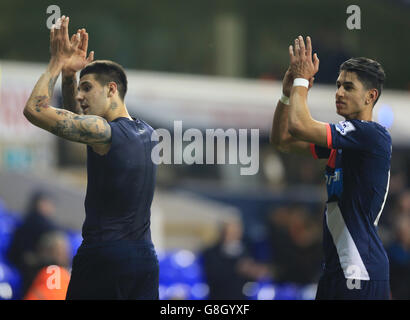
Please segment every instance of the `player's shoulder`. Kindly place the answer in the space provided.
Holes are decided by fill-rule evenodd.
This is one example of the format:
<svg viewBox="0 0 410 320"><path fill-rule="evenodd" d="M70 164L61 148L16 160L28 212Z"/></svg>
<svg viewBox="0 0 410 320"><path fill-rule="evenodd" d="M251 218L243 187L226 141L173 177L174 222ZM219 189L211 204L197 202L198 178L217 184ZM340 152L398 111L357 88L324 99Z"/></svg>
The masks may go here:
<svg viewBox="0 0 410 320"><path fill-rule="evenodd" d="M390 134L386 128L378 123L374 121L356 120L351 120L354 125L362 130L367 131L374 134L378 134L375 137L377 136L382 137L388 140L392 140Z"/></svg>
<svg viewBox="0 0 410 320"><path fill-rule="evenodd" d="M378 123L373 121L369 121L353 119L351 120L340 121L337 125L336 123L336 130L341 131L341 133L352 131L357 131L373 133L377 133L383 136L391 138L390 137L390 135L387 129Z"/></svg>
<svg viewBox="0 0 410 320"><path fill-rule="evenodd" d="M373 121L357 120L351 120L352 124L357 128L357 130L362 132L362 134L366 136L368 141L370 145L377 145L382 151L390 153L392 142L391 136L388 130L383 126L378 123Z"/></svg>

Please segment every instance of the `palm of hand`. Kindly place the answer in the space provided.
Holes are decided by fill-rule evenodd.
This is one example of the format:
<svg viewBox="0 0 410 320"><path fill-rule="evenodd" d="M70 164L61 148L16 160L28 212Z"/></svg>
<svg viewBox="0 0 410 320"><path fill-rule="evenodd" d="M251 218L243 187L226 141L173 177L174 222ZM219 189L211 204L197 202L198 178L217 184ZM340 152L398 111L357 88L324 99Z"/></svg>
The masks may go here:
<svg viewBox="0 0 410 320"><path fill-rule="evenodd" d="M311 41L310 37L307 37L307 43L306 47L302 36L299 36L295 41L295 52L292 46L289 47L290 63L290 68L292 75L296 78L298 77L308 79L312 79L314 75L318 72L319 66L319 60L316 53L312 56L312 48Z"/></svg>
<svg viewBox="0 0 410 320"><path fill-rule="evenodd" d="M76 72L80 70L93 60L94 56L94 52L91 51L87 59L88 35L85 29L78 30L78 32L72 36L70 41L68 34L68 30L69 18L64 16L59 19L57 28L52 27L50 34L50 49L52 58L57 60L63 65L63 69L74 72Z"/></svg>
<svg viewBox="0 0 410 320"><path fill-rule="evenodd" d="M69 71L76 72L82 69L89 63L93 60L94 56L94 52L90 52L90 53L87 59L88 37L88 33L83 29L78 31L79 35L80 33L81 42L79 46L75 48L69 59L68 58L64 65L64 69ZM75 42L74 34L71 39L71 43Z"/></svg>
<svg viewBox="0 0 410 320"><path fill-rule="evenodd" d="M88 63L85 51L79 48L76 49L66 61L63 68L71 71L77 71L83 69Z"/></svg>

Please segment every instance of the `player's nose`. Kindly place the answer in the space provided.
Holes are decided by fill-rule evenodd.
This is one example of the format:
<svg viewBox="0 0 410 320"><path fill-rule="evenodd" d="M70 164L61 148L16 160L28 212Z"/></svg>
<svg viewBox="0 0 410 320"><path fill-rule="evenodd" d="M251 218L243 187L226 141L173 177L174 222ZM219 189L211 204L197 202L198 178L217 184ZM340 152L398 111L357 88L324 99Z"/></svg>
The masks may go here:
<svg viewBox="0 0 410 320"><path fill-rule="evenodd" d="M75 99L79 102L83 101L84 99L84 95L79 91L78 90L76 97L75 95Z"/></svg>
<svg viewBox="0 0 410 320"><path fill-rule="evenodd" d="M343 87L341 86L337 89L336 93L336 97L343 97L344 93Z"/></svg>

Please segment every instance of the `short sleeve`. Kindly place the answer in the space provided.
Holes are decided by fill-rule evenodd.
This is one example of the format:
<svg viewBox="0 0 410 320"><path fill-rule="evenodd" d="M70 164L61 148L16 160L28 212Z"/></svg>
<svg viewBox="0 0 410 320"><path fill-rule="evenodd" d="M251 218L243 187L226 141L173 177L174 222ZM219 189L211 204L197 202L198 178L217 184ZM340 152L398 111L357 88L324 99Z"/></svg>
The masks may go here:
<svg viewBox="0 0 410 320"><path fill-rule="evenodd" d="M331 153L331 149L324 147L318 146L312 143L310 145L310 150L312 155L314 159L328 159Z"/></svg>
<svg viewBox="0 0 410 320"><path fill-rule="evenodd" d="M369 123L364 121L356 120L354 121L342 121L336 124L329 124L330 132L328 130L328 146L330 144L331 148L336 149L369 149L374 143L374 138L378 136L376 128Z"/></svg>

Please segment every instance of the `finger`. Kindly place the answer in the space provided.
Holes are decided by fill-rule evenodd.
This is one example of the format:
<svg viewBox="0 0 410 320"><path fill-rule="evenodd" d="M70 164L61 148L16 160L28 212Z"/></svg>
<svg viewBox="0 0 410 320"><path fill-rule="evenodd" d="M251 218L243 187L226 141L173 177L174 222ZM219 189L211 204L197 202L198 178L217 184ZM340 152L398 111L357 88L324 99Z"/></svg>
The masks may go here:
<svg viewBox="0 0 410 320"><path fill-rule="evenodd" d="M295 39L295 57L301 56L300 55L300 51L299 40L297 39Z"/></svg>
<svg viewBox="0 0 410 320"><path fill-rule="evenodd" d="M312 55L312 49L311 38L308 36L307 35L306 42L306 55L309 57L313 56Z"/></svg>
<svg viewBox="0 0 410 320"><path fill-rule="evenodd" d="M69 17L62 16L62 35L64 40L68 42L69 40L68 28L69 22Z"/></svg>
<svg viewBox="0 0 410 320"><path fill-rule="evenodd" d="M313 87L314 82L315 78L313 76L310 80L309 78L309 90L312 86Z"/></svg>
<svg viewBox="0 0 410 320"><path fill-rule="evenodd" d="M317 55L317 53L315 53L313 57L313 62L316 73L319 69L319 65L320 61Z"/></svg>
<svg viewBox="0 0 410 320"><path fill-rule="evenodd" d="M75 50L78 48L81 42L81 37L80 33L76 33L78 34L75 34L74 40L71 44L71 48Z"/></svg>
<svg viewBox="0 0 410 320"><path fill-rule="evenodd" d="M55 38L55 25L53 24L50 30L50 42L53 42Z"/></svg>
<svg viewBox="0 0 410 320"><path fill-rule="evenodd" d="M74 43L76 35L77 34L73 34L71 37L70 42L73 43Z"/></svg>
<svg viewBox="0 0 410 320"><path fill-rule="evenodd" d="M81 36L81 40L82 40L79 48L84 51L87 52L88 48L88 32L87 34L83 28L83 30Z"/></svg>
<svg viewBox="0 0 410 320"><path fill-rule="evenodd" d="M61 26L61 17L60 17L56 20L55 24L55 28L56 30L60 30Z"/></svg>
<svg viewBox="0 0 410 320"><path fill-rule="evenodd" d="M289 55L291 63L293 61L295 57L293 47L291 44L289 47Z"/></svg>
<svg viewBox="0 0 410 320"><path fill-rule="evenodd" d="M94 60L94 51L91 51L87 59L87 62L90 63Z"/></svg>
<svg viewBox="0 0 410 320"><path fill-rule="evenodd" d="M56 40L59 36L61 28L61 18L58 18L56 21L55 25L54 23L54 37Z"/></svg>
<svg viewBox="0 0 410 320"><path fill-rule="evenodd" d="M300 49L300 54L301 56L305 56L306 54L306 50L304 41L302 36L300 36L298 37Z"/></svg>
<svg viewBox="0 0 410 320"><path fill-rule="evenodd" d="M293 47L291 44L289 47L289 55L292 57L294 57L294 52Z"/></svg>

